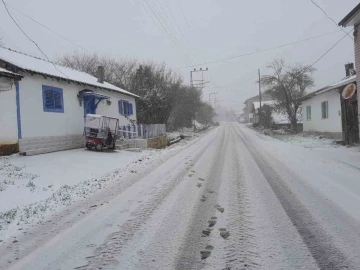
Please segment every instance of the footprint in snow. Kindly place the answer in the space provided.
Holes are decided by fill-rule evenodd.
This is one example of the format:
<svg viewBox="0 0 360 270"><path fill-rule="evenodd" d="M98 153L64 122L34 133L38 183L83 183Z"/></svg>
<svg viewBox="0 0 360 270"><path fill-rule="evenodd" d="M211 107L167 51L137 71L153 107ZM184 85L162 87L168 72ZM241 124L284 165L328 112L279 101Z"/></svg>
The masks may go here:
<svg viewBox="0 0 360 270"><path fill-rule="evenodd" d="M216 223L217 222L217 218L216 217L212 217L208 222L209 223L209 227L213 227Z"/></svg>
<svg viewBox="0 0 360 270"><path fill-rule="evenodd" d="M211 255L211 251L212 251L214 247L210 245L206 246L206 247L204 251L200 251L201 258L202 260L206 259Z"/></svg>
<svg viewBox="0 0 360 270"><path fill-rule="evenodd" d="M194 173L197 172L193 170L190 172Z"/></svg>
<svg viewBox="0 0 360 270"><path fill-rule="evenodd" d="M220 236L225 239L227 239L230 235L230 234L225 228L221 228L219 229L220 233Z"/></svg>
<svg viewBox="0 0 360 270"><path fill-rule="evenodd" d="M224 208L219 206L215 208L222 213L224 212Z"/></svg>
<svg viewBox="0 0 360 270"><path fill-rule="evenodd" d="M206 237L210 235L212 229L208 228L208 229L202 231L202 237Z"/></svg>
<svg viewBox="0 0 360 270"><path fill-rule="evenodd" d="M191 177L194 175L192 174L187 175L190 177Z"/></svg>
<svg viewBox="0 0 360 270"><path fill-rule="evenodd" d="M205 181L205 179L201 178L197 178L201 181Z"/></svg>
<svg viewBox="0 0 360 270"><path fill-rule="evenodd" d="M198 183L197 186L199 188L203 185L200 183Z"/></svg>

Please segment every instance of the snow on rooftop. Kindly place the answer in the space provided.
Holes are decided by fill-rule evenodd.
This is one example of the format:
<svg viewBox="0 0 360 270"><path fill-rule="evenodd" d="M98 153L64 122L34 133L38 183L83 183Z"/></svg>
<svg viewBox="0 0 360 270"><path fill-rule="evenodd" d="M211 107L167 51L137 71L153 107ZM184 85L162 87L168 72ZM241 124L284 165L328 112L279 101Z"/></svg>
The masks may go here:
<svg viewBox="0 0 360 270"><path fill-rule="evenodd" d="M275 104L275 101L262 101L261 104L263 105L267 105L271 106ZM253 102L254 108L255 110L260 108L260 102Z"/></svg>
<svg viewBox="0 0 360 270"><path fill-rule="evenodd" d="M314 96L322 94L346 85L352 83L356 81L356 75L351 75L353 76L348 77L337 82L329 85L314 92L310 93L307 95L302 98L305 98L305 100L308 95L311 99Z"/></svg>
<svg viewBox="0 0 360 270"><path fill-rule="evenodd" d="M6 73L18 76L22 76L21 75L7 70L0 67L0 73Z"/></svg>
<svg viewBox="0 0 360 270"><path fill-rule="evenodd" d="M329 85L329 87L334 88L335 88L346 85L355 81L356 81L356 75L352 75L352 76L346 78L340 81L333 84Z"/></svg>
<svg viewBox="0 0 360 270"><path fill-rule="evenodd" d="M78 82L105 89L116 91L130 96L139 97L139 96L106 82L102 83L97 82L97 78L89 74L58 65L52 63L43 59L24 54L13 50L0 47L0 59L18 67L25 70L70 80Z"/></svg>

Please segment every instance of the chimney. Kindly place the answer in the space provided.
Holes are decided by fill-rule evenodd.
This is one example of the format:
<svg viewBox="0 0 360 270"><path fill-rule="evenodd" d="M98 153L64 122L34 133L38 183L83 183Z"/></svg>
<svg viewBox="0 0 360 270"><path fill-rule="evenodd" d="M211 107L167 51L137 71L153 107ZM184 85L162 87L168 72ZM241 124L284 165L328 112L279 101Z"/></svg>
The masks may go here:
<svg viewBox="0 0 360 270"><path fill-rule="evenodd" d="M354 68L354 63L347 63L349 64L345 64L346 77L348 77L356 74Z"/></svg>
<svg viewBox="0 0 360 270"><path fill-rule="evenodd" d="M103 83L104 81L105 74L104 73L104 67L102 66L98 66L97 73L98 81L99 83Z"/></svg>

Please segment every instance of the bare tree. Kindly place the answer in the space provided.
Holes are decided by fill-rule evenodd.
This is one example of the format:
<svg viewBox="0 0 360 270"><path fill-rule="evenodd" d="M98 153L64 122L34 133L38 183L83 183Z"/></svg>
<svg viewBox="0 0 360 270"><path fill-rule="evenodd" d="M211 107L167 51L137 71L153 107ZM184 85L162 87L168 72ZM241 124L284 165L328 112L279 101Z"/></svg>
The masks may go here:
<svg viewBox="0 0 360 270"><path fill-rule="evenodd" d="M301 114L301 103L300 98L305 94L307 89L315 85L312 75L315 70L312 66L297 64L291 67L286 67L284 60L280 59L281 60L275 60L266 67L271 70L273 74L262 76L261 83L265 88L265 92L269 93L276 101L275 110L279 112L286 113L291 124L292 129L296 131L297 129L297 123Z"/></svg>
<svg viewBox="0 0 360 270"><path fill-rule="evenodd" d="M201 93L195 89L184 85L180 76L173 70L167 67L166 63L161 63L149 62L140 64L137 60L115 59L107 57L103 57L96 54L90 54L72 53L64 56L58 59L58 63L64 66L85 72L95 76L97 71L97 66L102 65L105 71L105 81L113 84L140 96L136 101L137 111L137 118L140 123L167 123L174 128L178 128L190 125L201 105Z"/></svg>
<svg viewBox="0 0 360 270"><path fill-rule="evenodd" d="M70 68L88 73L96 77L97 75L97 67L101 65L104 67L105 73L105 81L116 85L121 88L128 89L131 87L132 78L134 75L138 66L137 60L133 60L121 59L119 60L108 57L100 56L96 53L92 54L80 53L76 52L74 53L65 55L58 59L59 64Z"/></svg>

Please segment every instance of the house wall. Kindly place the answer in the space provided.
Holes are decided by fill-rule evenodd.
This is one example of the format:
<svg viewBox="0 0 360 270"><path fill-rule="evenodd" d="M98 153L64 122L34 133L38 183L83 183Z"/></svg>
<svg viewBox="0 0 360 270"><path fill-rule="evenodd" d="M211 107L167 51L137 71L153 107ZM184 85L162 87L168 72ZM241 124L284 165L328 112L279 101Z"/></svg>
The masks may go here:
<svg viewBox="0 0 360 270"><path fill-rule="evenodd" d="M356 32L354 33L355 39L354 45L355 47L355 62L356 70L359 71L360 69L360 26L358 25L356 25L354 31ZM358 108L358 113L359 127L359 131L360 129L360 93L359 88L357 92ZM360 85L360 76L357 75L356 82L357 80L357 87L359 87Z"/></svg>
<svg viewBox="0 0 360 270"><path fill-rule="evenodd" d="M329 91L331 92L324 93L302 102L303 120L303 131L315 131L329 133L333 138L340 139L342 138L341 108L340 97L340 93L336 91ZM328 119L322 119L322 114L321 103L328 100ZM311 120L307 120L306 106L311 106Z"/></svg>
<svg viewBox="0 0 360 270"><path fill-rule="evenodd" d="M117 92L100 90L94 88L81 86L73 83L69 83L49 78L46 79L42 76L36 75L32 76L25 74L25 76L20 82L20 87L21 125L22 137L19 141L20 152L26 152L27 155L43 153L74 148L83 147L84 143L83 131L84 125L84 105L80 106L77 95L80 90L87 89L110 97L111 105L107 105L106 101L101 101L98 105L96 113L116 118L118 118L121 125L125 125L130 122L118 112L118 100L126 100L133 103L133 109L134 113L130 118L136 120L136 111L135 98ZM43 108L42 85L46 85L56 87L63 89L63 93L64 113L44 112Z"/></svg>
<svg viewBox="0 0 360 270"><path fill-rule="evenodd" d="M18 142L17 116L16 97L16 93L15 84L13 84L12 89L8 91L2 91L0 88L0 110L1 108L0 117L0 145L6 145L17 144Z"/></svg>

